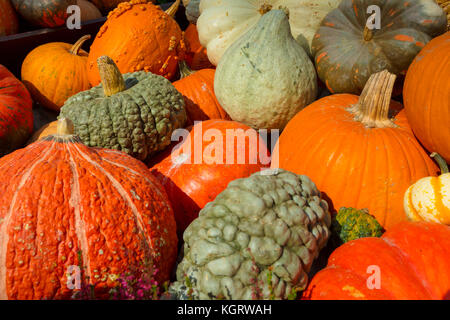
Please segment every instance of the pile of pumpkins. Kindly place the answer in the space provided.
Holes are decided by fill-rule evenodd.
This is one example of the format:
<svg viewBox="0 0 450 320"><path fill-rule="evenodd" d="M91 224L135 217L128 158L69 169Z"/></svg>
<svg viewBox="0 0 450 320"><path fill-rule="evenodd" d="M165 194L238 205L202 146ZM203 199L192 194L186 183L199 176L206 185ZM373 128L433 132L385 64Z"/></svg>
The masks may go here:
<svg viewBox="0 0 450 320"><path fill-rule="evenodd" d="M177 298L284 299L291 297L306 299L449 299L450 285L450 104L450 33L447 29L449 2L430 0L339 0L183 1L190 24L184 32L173 18L182 1L178 0L165 12L148 0L113 1L91 1L104 12L112 9L88 51L81 49L89 34L74 44L48 43L35 48L22 63L21 82L0 64L0 220L0 299L70 299L75 289L68 287L68 267L79 265L84 283L91 285L96 296L105 299L119 276L149 260L158 271L155 276L158 282L174 280L169 289ZM337 212L345 206L359 218L345 218L344 227L353 232L375 222L377 233L358 236L333 248L326 267L311 278L311 268L333 235ZM230 129L238 142L231 151L235 161L253 147L258 159L229 164L224 157L230 150L211 150L202 133L214 132L207 142L230 133ZM11 1L23 16L36 18L39 24L56 22L64 16L37 13L34 4L54 1ZM32 102L60 113L58 119L33 134ZM381 286L368 287L369 267L375 266L380 271ZM1 19L0 35L14 32L14 21ZM8 1L0 1L0 14L13 14ZM269 149L263 131L280 137ZM195 141L201 141L202 162L197 163ZM366 9L374 4L380 8L375 17ZM379 28L367 22L379 18Z"/></svg>

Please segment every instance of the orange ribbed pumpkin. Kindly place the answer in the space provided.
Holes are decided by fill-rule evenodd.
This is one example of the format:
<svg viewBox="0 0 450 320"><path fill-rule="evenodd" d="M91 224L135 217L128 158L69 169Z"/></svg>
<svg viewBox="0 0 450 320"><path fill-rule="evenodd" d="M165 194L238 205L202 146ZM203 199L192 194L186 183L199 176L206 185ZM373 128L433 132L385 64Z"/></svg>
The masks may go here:
<svg viewBox="0 0 450 320"><path fill-rule="evenodd" d="M98 33L90 49L88 60L88 74L91 85L96 87L100 82L100 77L97 67L97 59L101 56L106 55L112 58L118 67L122 74L139 71L151 72L172 79L176 73L179 58L184 58L185 48L181 30L176 21L159 7L144 0L133 0L121 4L109 14L107 20ZM167 12L173 12L172 6Z"/></svg>
<svg viewBox="0 0 450 320"><path fill-rule="evenodd" d="M263 159L269 159L269 154L265 143L255 130L238 122L222 120L207 120L196 124L185 139L176 146L177 150L173 149L165 152L158 157L151 160L150 167L154 165L151 170L164 186L174 209L178 233L182 234L187 226L197 217L200 210L209 202L214 200L216 196L226 188L229 182L239 178L245 178L265 167ZM234 141L234 146L228 143ZM222 142L221 146L215 143ZM218 145L218 149L212 147Z"/></svg>
<svg viewBox="0 0 450 320"><path fill-rule="evenodd" d="M185 108L187 113L188 119L187 125L192 125L194 121L202 121L212 119L217 119L232 120L226 112L220 105L214 93L214 81L215 69L203 69L195 72L189 69L185 62L183 60L180 64L181 79L173 83L176 89L183 95L185 102Z"/></svg>
<svg viewBox="0 0 450 320"><path fill-rule="evenodd" d="M419 179L426 176L436 176L438 169L436 165L428 156L416 140L409 126L404 112L396 113L402 107L400 103L390 100L396 76L384 71L371 77L360 97L349 94L337 94L320 99L301 111L290 121L280 137L273 152L278 154L272 163L272 167L278 167L310 177L316 184L319 190L329 198L331 207L336 210L342 207L365 208L387 229L399 222L407 219L403 209L403 197L407 188Z"/></svg>
<svg viewBox="0 0 450 320"><path fill-rule="evenodd" d="M0 0L0 37L9 35L17 33L19 26L17 16L9 0Z"/></svg>
<svg viewBox="0 0 450 320"><path fill-rule="evenodd" d="M327 267L315 275L303 295L303 299L320 300L335 300L339 299L352 300L387 300L391 299L402 300L437 300L450 299L450 227L432 222L403 222L388 231L380 238L363 238L346 243L333 252L329 258Z"/></svg>
<svg viewBox="0 0 450 320"><path fill-rule="evenodd" d="M47 43L36 48L27 55L22 65L21 74L22 80L29 90L34 100L38 102L43 106L52 110L59 111L67 99L77 93L90 89L90 85L86 70L88 53L80 48L86 40L90 39L90 35L86 35L81 38L73 45L67 43L59 42Z"/></svg>
<svg viewBox="0 0 450 320"><path fill-rule="evenodd" d="M194 70L198 70L208 68L216 68L209 60L207 54L207 49L200 44L199 37L196 25L190 23L188 27L184 32L184 38L186 45L186 61L189 67Z"/></svg>
<svg viewBox="0 0 450 320"><path fill-rule="evenodd" d="M30 136L33 130L33 124L32 101L29 93L24 85L4 66L0 64L0 157L22 146Z"/></svg>
<svg viewBox="0 0 450 320"><path fill-rule="evenodd" d="M413 131L421 143L431 152L437 152L450 164L450 31L432 40L420 51L407 71L404 87L403 95L405 110Z"/></svg>
<svg viewBox="0 0 450 320"><path fill-rule="evenodd" d="M155 276L158 281L167 281L176 258L177 244L176 227L173 212L164 189L143 163L119 151L89 148L81 143L78 137L71 135L73 129L68 120L63 119L59 121L57 134L41 140L0 159L0 180L9 182L0 184L0 299L67 299L75 292L67 286L68 274L72 275L70 266L79 266L83 273L83 282L93 285L95 296L103 298L112 286L116 285L115 278L125 272L141 268L150 260L160 272Z"/></svg>

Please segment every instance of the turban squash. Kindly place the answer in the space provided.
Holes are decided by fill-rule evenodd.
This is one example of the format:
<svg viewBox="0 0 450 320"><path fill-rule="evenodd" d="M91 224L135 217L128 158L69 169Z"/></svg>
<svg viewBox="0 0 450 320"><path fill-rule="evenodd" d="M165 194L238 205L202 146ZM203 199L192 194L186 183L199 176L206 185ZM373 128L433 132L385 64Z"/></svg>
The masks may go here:
<svg viewBox="0 0 450 320"><path fill-rule="evenodd" d="M380 238L363 238L346 243L333 252L329 258L327 267L314 276L303 296L304 299L319 300L335 300L339 299L348 300L360 299L365 300L431 300L441 300L450 299L450 226L429 222L402 222L387 232Z"/></svg>
<svg viewBox="0 0 450 320"><path fill-rule="evenodd" d="M108 19L100 29L90 49L87 68L89 80L92 86L100 84L100 76L97 68L96 61L100 56L107 55L113 59L122 73L141 71L151 72L171 79L175 77L179 58L184 58L185 48L181 29L175 20L157 6L144 0L133 0L127 3L122 3L108 15ZM175 11L172 6L167 12Z"/></svg>
<svg viewBox="0 0 450 320"><path fill-rule="evenodd" d="M12 6L11 5L10 0L0 0L0 37L9 35L14 34L18 32L19 26L16 14Z"/></svg>
<svg viewBox="0 0 450 320"><path fill-rule="evenodd" d="M141 160L145 160L149 156L166 148L171 142L171 135L177 129L183 127L186 120L183 97L167 79L149 72L141 71L122 75L113 61L108 56L103 56L98 59L98 66L103 82L98 86L70 97L61 109L60 116L70 119L74 124L76 133L87 146L121 150Z"/></svg>
<svg viewBox="0 0 450 320"><path fill-rule="evenodd" d="M68 299L75 292L66 284L70 266L79 266L83 276L82 281L93 286L96 297L105 297L109 289L117 285L115 278L123 273L141 268L144 262L151 262L159 270L156 281L167 281L176 258L177 244L176 227L172 209L164 189L148 170L143 163L119 151L90 148L82 144L78 137L73 136L69 120L60 119L57 133L6 156L0 159L0 178L9 182L0 184L0 283L0 299Z"/></svg>
<svg viewBox="0 0 450 320"><path fill-rule="evenodd" d="M332 93L348 93L359 94L371 75L386 69L390 72L400 76L404 76L413 59L425 45L434 37L446 31L446 18L442 9L433 1L387 0L343 0L338 7L329 13L321 23L312 41L312 53L314 57L319 77ZM380 8L380 28L370 29L367 25L369 19L374 13L367 13L368 7L375 5Z"/></svg>
<svg viewBox="0 0 450 320"><path fill-rule="evenodd" d="M431 152L437 152L450 164L450 61L449 57L450 47L450 31L429 42L417 56L408 70L405 81L403 95L405 110L413 131L420 142Z"/></svg>
<svg viewBox="0 0 450 320"><path fill-rule="evenodd" d="M217 195L225 189L229 182L239 178L247 177L263 168L270 160L266 144L256 131L247 126L237 122L224 120L206 120L196 124L179 144L148 162L152 172L163 184L173 205L179 234L198 216L198 212L209 202L214 200Z"/></svg>
<svg viewBox="0 0 450 320"><path fill-rule="evenodd" d="M25 86L5 67L0 64L0 157L22 146L27 141L33 130L33 125L32 102L30 95Z"/></svg>
<svg viewBox="0 0 450 320"><path fill-rule="evenodd" d="M16 10L25 20L34 25L44 27L56 27L61 26L66 23L66 20L68 16L67 9L69 6L77 4L77 0L57 0L59 1L51 0L11 0Z"/></svg>
<svg viewBox="0 0 450 320"><path fill-rule="evenodd" d="M408 123L404 111L398 112L402 107L400 103L390 100L396 76L385 70L371 76L361 96L346 94L335 94L316 101L301 111L290 121L278 140L273 153L278 155L272 163L272 167L277 167L310 177L330 201L330 206L337 210L342 207L366 208L386 230L407 218L403 208L403 196L408 187L422 177L435 176L438 170L437 166L427 155L415 138Z"/></svg>
<svg viewBox="0 0 450 320"><path fill-rule="evenodd" d="M80 92L91 88L86 70L88 53L81 49L84 42L91 38L89 34L81 38L73 45L61 42L54 42L41 45L30 52L25 59L22 65L21 75L22 80L29 90L32 96L34 101L38 102L43 106L58 112L68 98Z"/></svg>

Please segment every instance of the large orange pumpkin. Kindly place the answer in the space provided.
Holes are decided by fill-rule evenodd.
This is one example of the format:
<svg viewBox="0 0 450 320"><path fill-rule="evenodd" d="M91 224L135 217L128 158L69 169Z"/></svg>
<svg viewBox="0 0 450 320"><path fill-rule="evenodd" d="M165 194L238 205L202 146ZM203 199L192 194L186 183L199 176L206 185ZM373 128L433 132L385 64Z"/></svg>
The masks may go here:
<svg viewBox="0 0 450 320"><path fill-rule="evenodd" d="M0 180L9 182L0 184L0 299L67 299L75 292L68 285L68 275L74 276L73 268L78 266L84 282L93 286L96 297L102 297L116 284L117 275L142 268L151 262L159 271L156 276L156 281L167 281L176 258L177 250L176 227L173 212L164 189L143 163L119 151L89 148L81 143L78 137L72 135L73 126L63 118L59 123L57 134L41 140L0 159Z"/></svg>
<svg viewBox="0 0 450 320"><path fill-rule="evenodd" d="M189 67L194 70L198 70L208 68L216 68L209 60L207 54L207 50L200 44L199 37L196 25L190 23L188 27L184 32L184 38L186 46L186 61Z"/></svg>
<svg viewBox="0 0 450 320"><path fill-rule="evenodd" d="M84 42L90 38L90 35L85 35L73 45L67 43L59 42L47 43L36 48L28 54L23 63L21 73L22 80L29 90L34 100L38 102L43 106L52 110L59 111L67 99L79 92L87 90L91 87L88 78L86 69L88 53L80 48Z"/></svg>
<svg viewBox="0 0 450 320"><path fill-rule="evenodd" d="M32 101L29 93L24 85L5 67L0 64L0 157L22 146L30 136L33 130L33 124Z"/></svg>
<svg viewBox="0 0 450 320"><path fill-rule="evenodd" d="M172 79L176 73L179 59L184 57L185 48L181 30L176 21L159 7L144 0L133 0L126 3L122 3L108 15L108 19L100 29L90 49L88 60L88 74L91 85L96 87L100 82L100 77L97 67L97 59L101 56L106 55L112 58L118 67L122 74L144 70ZM173 7L167 11L172 13Z"/></svg>
<svg viewBox="0 0 450 320"><path fill-rule="evenodd" d="M19 28L17 16L9 0L0 0L0 37L9 35L17 33Z"/></svg>
<svg viewBox="0 0 450 320"><path fill-rule="evenodd" d="M220 105L214 93L214 83L215 69L204 69L197 71L191 71L183 60L180 64L181 79L173 83L176 89L183 95L185 102L185 106L188 118L188 125L193 124L194 121L202 121L212 119L219 119L232 120L226 112Z"/></svg>
<svg viewBox="0 0 450 320"><path fill-rule="evenodd" d="M403 96L406 113L414 133L422 144L431 152L437 152L450 164L450 48L450 31L443 35L435 38L426 45L416 57L407 72L404 87Z"/></svg>
<svg viewBox="0 0 450 320"><path fill-rule="evenodd" d="M403 222L388 231L380 238L363 238L346 243L333 252L328 261L328 266L314 276L303 296L304 299L321 300L352 299L366 300L395 299L400 300L437 299L450 299L450 226L429 222Z"/></svg>
<svg viewBox="0 0 450 320"><path fill-rule="evenodd" d="M367 208L386 229L407 218L403 209L403 197L407 188L419 179L426 176L436 176L438 169L436 165L427 155L416 140L409 126L404 112L397 113L402 107L400 103L390 100L396 76L384 71L371 77L360 97L349 94L337 94L320 99L301 111L290 121L280 137L273 152L278 154L279 161L273 161L272 166L281 168L310 177L330 201L330 206L337 210L342 207Z"/></svg>
<svg viewBox="0 0 450 320"><path fill-rule="evenodd" d="M188 136L174 148L151 160L152 171L165 187L174 209L177 228L180 235L191 222L198 216L198 212L209 202L214 200L216 196L226 188L229 182L239 178L247 177L268 165L269 155L265 143L255 130L238 122L222 120L207 120L196 124L191 130Z"/></svg>

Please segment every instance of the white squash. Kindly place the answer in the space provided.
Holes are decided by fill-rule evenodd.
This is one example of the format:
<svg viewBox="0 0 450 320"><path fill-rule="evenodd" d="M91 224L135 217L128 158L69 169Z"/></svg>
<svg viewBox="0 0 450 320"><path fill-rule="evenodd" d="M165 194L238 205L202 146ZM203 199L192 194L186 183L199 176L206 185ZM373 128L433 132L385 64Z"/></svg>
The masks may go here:
<svg viewBox="0 0 450 320"><path fill-rule="evenodd" d="M290 22L293 36L296 37L301 33L305 37L310 45L313 37L320 23L327 13L339 6L340 0L201 0L200 5L200 16L197 22L200 42L207 50L209 59L216 67L226 49L244 33L257 23L262 14L271 9L279 9L281 6L289 9Z"/></svg>
<svg viewBox="0 0 450 320"><path fill-rule="evenodd" d="M312 62L302 47L293 37L291 33L288 18L283 10L272 10L261 17L258 23L229 47L223 56L216 70L214 83L215 93L220 104L227 112L233 120L241 122L256 129L283 129L287 123L295 114L313 101L317 95L317 76Z"/></svg>

